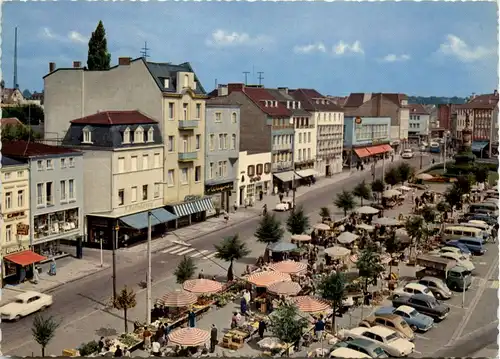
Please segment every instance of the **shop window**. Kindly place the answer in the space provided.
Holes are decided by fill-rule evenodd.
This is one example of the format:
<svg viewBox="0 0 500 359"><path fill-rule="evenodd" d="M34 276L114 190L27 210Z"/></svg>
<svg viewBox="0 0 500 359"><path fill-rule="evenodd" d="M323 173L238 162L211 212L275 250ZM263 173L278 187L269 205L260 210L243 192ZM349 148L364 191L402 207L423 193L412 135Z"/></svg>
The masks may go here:
<svg viewBox="0 0 500 359"><path fill-rule="evenodd" d="M148 185L143 185L142 188L142 198L143 200L147 200L148 198Z"/></svg>
<svg viewBox="0 0 500 359"><path fill-rule="evenodd" d="M255 175L255 167L254 165L250 165L249 167L248 165L247 172L248 176L250 176L250 177Z"/></svg>
<svg viewBox="0 0 500 359"><path fill-rule="evenodd" d="M45 214L34 217L34 238L37 239L66 232L72 231L79 228L78 208L72 209Z"/></svg>

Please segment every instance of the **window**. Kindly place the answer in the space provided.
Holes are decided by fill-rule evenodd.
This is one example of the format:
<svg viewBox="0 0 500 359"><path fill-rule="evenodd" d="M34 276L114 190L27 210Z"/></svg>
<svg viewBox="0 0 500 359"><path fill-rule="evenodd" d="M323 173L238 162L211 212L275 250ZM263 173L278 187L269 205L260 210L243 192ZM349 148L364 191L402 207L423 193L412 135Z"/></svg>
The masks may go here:
<svg viewBox="0 0 500 359"><path fill-rule="evenodd" d="M135 130L134 135L134 143L143 143L144 141L144 131L142 127L140 126Z"/></svg>
<svg viewBox="0 0 500 359"><path fill-rule="evenodd" d="M222 122L222 114L220 112L216 112L215 115L215 122Z"/></svg>
<svg viewBox="0 0 500 359"><path fill-rule="evenodd" d="M263 173L263 164L258 164L256 167L256 171L258 176L261 176Z"/></svg>
<svg viewBox="0 0 500 359"><path fill-rule="evenodd" d="M124 189L119 189L118 192L118 204L119 206L124 205Z"/></svg>
<svg viewBox="0 0 500 359"><path fill-rule="evenodd" d="M156 183L154 185L154 198L156 198L160 197L160 184Z"/></svg>
<svg viewBox="0 0 500 359"><path fill-rule="evenodd" d="M231 122L234 124L238 123L237 122L237 116L236 112L233 112L231 116Z"/></svg>
<svg viewBox="0 0 500 359"><path fill-rule="evenodd" d="M221 150L224 148L224 138L223 134L219 134L219 145L218 149Z"/></svg>
<svg viewBox="0 0 500 359"><path fill-rule="evenodd" d="M152 127L150 127L147 133L147 142L154 142L154 128Z"/></svg>
<svg viewBox="0 0 500 359"><path fill-rule="evenodd" d="M209 179L213 179L214 177L214 172L215 166L213 162L212 161L209 165Z"/></svg>
<svg viewBox="0 0 500 359"><path fill-rule="evenodd" d="M232 134L231 139L231 145L230 149L234 150L235 148L236 150L236 134Z"/></svg>
<svg viewBox="0 0 500 359"><path fill-rule="evenodd" d="M130 128L127 127L124 132L123 135L123 143L125 144L129 144L130 142Z"/></svg>
<svg viewBox="0 0 500 359"><path fill-rule="evenodd" d="M137 171L137 156L132 156L131 159L131 171Z"/></svg>
<svg viewBox="0 0 500 359"><path fill-rule="evenodd" d="M227 150L229 147L229 141L228 134L224 134L224 150Z"/></svg>
<svg viewBox="0 0 500 359"><path fill-rule="evenodd" d="M182 168L181 171L181 184L188 184L188 168Z"/></svg>
<svg viewBox="0 0 500 359"><path fill-rule="evenodd" d="M188 104L186 103L184 103L183 106L183 120L187 121L189 118L188 108Z"/></svg>
<svg viewBox="0 0 500 359"><path fill-rule="evenodd" d="M135 186L131 188L131 201L132 203L137 201L137 187Z"/></svg>
<svg viewBox="0 0 500 359"><path fill-rule="evenodd" d="M149 169L149 155L146 154L142 156L142 169L145 170Z"/></svg>
<svg viewBox="0 0 500 359"><path fill-rule="evenodd" d="M71 178L68 182L69 191L69 195L68 196L70 200L74 200L75 198L74 184L74 180L72 179Z"/></svg>
<svg viewBox="0 0 500 359"><path fill-rule="evenodd" d="M5 180L6 180L10 179L11 173L10 172L6 172L4 176Z"/></svg>
<svg viewBox="0 0 500 359"><path fill-rule="evenodd" d="M24 176L24 171L17 171L17 178L23 178Z"/></svg>
<svg viewBox="0 0 500 359"><path fill-rule="evenodd" d="M65 158L61 158L60 161L60 167L62 168L66 168L66 160Z"/></svg>
<svg viewBox="0 0 500 359"><path fill-rule="evenodd" d="M37 205L39 206L44 204L43 197L43 185L44 184L41 183L37 184Z"/></svg>
<svg viewBox="0 0 500 359"><path fill-rule="evenodd" d="M311 148L308 148L307 151L307 159L311 159Z"/></svg>
<svg viewBox="0 0 500 359"><path fill-rule="evenodd" d="M268 174L271 172L271 164L269 163L265 163L264 166L264 171L267 175Z"/></svg>
<svg viewBox="0 0 500 359"><path fill-rule="evenodd" d="M174 118L175 113L174 110L174 105L176 105L172 102L171 101L168 105L168 114L169 120L173 120Z"/></svg>
<svg viewBox="0 0 500 359"><path fill-rule="evenodd" d="M217 177L222 177L223 175L223 161L220 161L218 162Z"/></svg>
<svg viewBox="0 0 500 359"><path fill-rule="evenodd" d="M175 147L175 140L174 136L168 136L168 150L169 152L173 152Z"/></svg>
<svg viewBox="0 0 500 359"><path fill-rule="evenodd" d="M160 155L159 153L155 153L154 156L154 167L157 168L161 167L160 162Z"/></svg>
<svg viewBox="0 0 500 359"><path fill-rule="evenodd" d="M201 104L197 103L196 106L196 119L200 120L201 118Z"/></svg>
<svg viewBox="0 0 500 359"><path fill-rule="evenodd" d="M75 166L74 158L72 157L70 157L69 160L69 167L72 168Z"/></svg>
<svg viewBox="0 0 500 359"><path fill-rule="evenodd" d="M169 187L170 187L174 186L175 182L175 170L173 169L169 169L167 175L167 182Z"/></svg>
<svg viewBox="0 0 500 359"><path fill-rule="evenodd" d="M125 172L125 158L123 157L119 157L118 160L118 173L122 173Z"/></svg>
<svg viewBox="0 0 500 359"><path fill-rule="evenodd" d="M12 225L7 225L6 228L6 242L11 242L12 240L13 235L12 230Z"/></svg>
<svg viewBox="0 0 500 359"><path fill-rule="evenodd" d="M298 143L302 143L302 133L299 133L299 139Z"/></svg>
<svg viewBox="0 0 500 359"><path fill-rule="evenodd" d="M52 182L48 182L47 181L45 190L46 194L46 204L49 205L53 205L53 186Z"/></svg>
<svg viewBox="0 0 500 359"><path fill-rule="evenodd" d="M223 161L223 176L226 177L227 177L228 171L228 163L227 161Z"/></svg>
<svg viewBox="0 0 500 359"><path fill-rule="evenodd" d="M90 144L92 143L91 131L90 127L86 126L83 130L83 143Z"/></svg>
<svg viewBox="0 0 500 359"><path fill-rule="evenodd" d="M60 181L60 201L63 202L67 200L67 194L66 185L66 181L62 180L64 181Z"/></svg>
<svg viewBox="0 0 500 359"><path fill-rule="evenodd" d="M168 89L170 87L170 83L168 78L164 78L163 80L164 86L164 88Z"/></svg>
<svg viewBox="0 0 500 359"><path fill-rule="evenodd" d="M148 200L148 185L143 185L142 188L142 200Z"/></svg>
<svg viewBox="0 0 500 359"><path fill-rule="evenodd" d="M201 180L201 166L196 166L195 169L195 182L200 182Z"/></svg>
<svg viewBox="0 0 500 359"><path fill-rule="evenodd" d="M209 146L209 150L212 151L214 150L215 146L215 136L214 134L210 134Z"/></svg>
<svg viewBox="0 0 500 359"><path fill-rule="evenodd" d="M311 132L309 132L308 135L308 143L311 143Z"/></svg>
<svg viewBox="0 0 500 359"><path fill-rule="evenodd" d="M12 192L6 192L5 195L5 209L7 210L12 208Z"/></svg>
<svg viewBox="0 0 500 359"><path fill-rule="evenodd" d="M250 177L255 175L255 167L254 165L250 165L249 167L248 165L247 171L247 175L250 176Z"/></svg>
<svg viewBox="0 0 500 359"><path fill-rule="evenodd" d="M44 170L43 162L42 160L38 160L37 163L37 170L40 171Z"/></svg>
<svg viewBox="0 0 500 359"><path fill-rule="evenodd" d="M184 76L184 83L183 87L186 88L190 87L189 86L189 76L190 75L186 74Z"/></svg>
<svg viewBox="0 0 500 359"><path fill-rule="evenodd" d="M196 135L196 139L195 137L196 143L196 150L200 150L201 146L201 135Z"/></svg>

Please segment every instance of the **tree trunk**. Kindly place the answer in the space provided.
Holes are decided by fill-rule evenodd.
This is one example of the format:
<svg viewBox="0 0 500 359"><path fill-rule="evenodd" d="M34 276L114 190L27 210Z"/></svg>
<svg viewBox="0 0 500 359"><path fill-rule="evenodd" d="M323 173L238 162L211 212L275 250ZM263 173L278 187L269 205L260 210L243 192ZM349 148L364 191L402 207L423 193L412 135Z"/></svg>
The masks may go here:
<svg viewBox="0 0 500 359"><path fill-rule="evenodd" d="M332 334L335 334L336 332L335 328L336 320L336 306L334 305L331 307L333 308L332 323Z"/></svg>
<svg viewBox="0 0 500 359"><path fill-rule="evenodd" d="M368 279L366 276L365 278L365 292L367 292L368 283Z"/></svg>
<svg viewBox="0 0 500 359"><path fill-rule="evenodd" d="M41 350L42 357L45 357L45 346L43 346L42 345Z"/></svg>
<svg viewBox="0 0 500 359"><path fill-rule="evenodd" d="M392 269L392 262L393 258L392 257L392 253L390 256L389 270L389 274L388 279L391 280L392 278L391 279Z"/></svg>
<svg viewBox="0 0 500 359"><path fill-rule="evenodd" d="M344 217L347 217L347 211L348 210L344 209Z"/></svg>
<svg viewBox="0 0 500 359"><path fill-rule="evenodd" d="M233 270L233 260L231 260L230 263L230 265L228 269L227 276L227 281L229 282L233 280L234 279Z"/></svg>
<svg viewBox="0 0 500 359"><path fill-rule="evenodd" d="M360 198L361 206L363 206L363 198L362 197Z"/></svg>
<svg viewBox="0 0 500 359"><path fill-rule="evenodd" d="M124 323L125 333L128 333L128 322L127 313L127 309L124 309Z"/></svg>

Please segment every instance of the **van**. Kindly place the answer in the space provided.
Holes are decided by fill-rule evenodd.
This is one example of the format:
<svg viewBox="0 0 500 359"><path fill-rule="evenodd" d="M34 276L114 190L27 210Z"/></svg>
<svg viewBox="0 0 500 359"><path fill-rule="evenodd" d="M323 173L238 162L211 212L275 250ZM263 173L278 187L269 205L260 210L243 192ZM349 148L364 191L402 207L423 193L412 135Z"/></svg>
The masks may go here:
<svg viewBox="0 0 500 359"><path fill-rule="evenodd" d="M470 212L475 213L480 209L489 210L494 212L498 212L498 206L496 203L490 202L483 202L481 203L474 203L470 205L469 210Z"/></svg>
<svg viewBox="0 0 500 359"><path fill-rule="evenodd" d="M475 221L470 221L466 223L462 223L461 226L469 227L471 228L475 228L479 229L482 233L482 238L486 241L488 240L491 234L491 231L489 227L486 223L478 223ZM467 236L469 235L465 235L463 236Z"/></svg>
<svg viewBox="0 0 500 359"><path fill-rule="evenodd" d="M458 238L458 242L464 244L473 254L480 255L484 254L486 252L486 248L484 247L484 243L482 238L464 237Z"/></svg>
<svg viewBox="0 0 500 359"><path fill-rule="evenodd" d="M472 273L465 268L461 266L455 266L447 272L446 284L449 288L453 290L460 291L467 290L471 286L472 282Z"/></svg>
<svg viewBox="0 0 500 359"><path fill-rule="evenodd" d="M479 238L483 239L484 235L482 230L471 226L459 225L461 226L449 226L444 229L442 236L445 241L456 239L463 237L470 237Z"/></svg>

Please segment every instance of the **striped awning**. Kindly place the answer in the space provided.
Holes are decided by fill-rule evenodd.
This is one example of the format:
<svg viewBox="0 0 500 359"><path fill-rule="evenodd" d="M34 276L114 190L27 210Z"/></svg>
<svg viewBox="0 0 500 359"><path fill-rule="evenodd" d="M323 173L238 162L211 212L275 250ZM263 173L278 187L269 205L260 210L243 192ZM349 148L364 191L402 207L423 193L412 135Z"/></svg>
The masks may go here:
<svg viewBox="0 0 500 359"><path fill-rule="evenodd" d="M173 211L178 217L182 217L190 215L196 213L212 210L214 209L213 203L210 197L197 200L183 203L171 206Z"/></svg>

